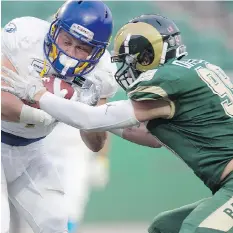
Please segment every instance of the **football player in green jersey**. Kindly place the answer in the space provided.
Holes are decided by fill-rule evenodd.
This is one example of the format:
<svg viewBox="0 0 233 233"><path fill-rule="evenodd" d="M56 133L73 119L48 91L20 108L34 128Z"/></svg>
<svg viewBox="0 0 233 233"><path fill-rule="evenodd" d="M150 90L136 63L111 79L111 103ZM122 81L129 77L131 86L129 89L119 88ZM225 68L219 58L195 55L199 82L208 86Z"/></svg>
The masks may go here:
<svg viewBox="0 0 233 233"><path fill-rule="evenodd" d="M183 160L206 185L214 193L213 197L198 202L175 210L163 213L156 217L149 229L149 233L202 233L233 232L233 102L233 83L220 67L199 59L185 59L186 49L182 42L180 31L172 21L162 16L156 15L143 15L132 20L120 29L115 38L114 49L116 56L112 58L122 64L116 75L116 79L122 88L126 90L128 96L134 103L135 108L143 108L147 102L154 106L153 102L161 105L159 111L161 116L154 119L148 119L147 127L149 131Z"/></svg>
<svg viewBox="0 0 233 233"><path fill-rule="evenodd" d="M68 124L81 129L100 131L112 129L115 133L123 132L116 129L135 125L139 122L147 122L147 128L159 141L185 162L213 193L212 197L181 208L163 213L156 217L149 229L149 233L233 233L233 84L221 68L206 61L197 59L185 59L186 49L182 42L180 32L174 22L160 15L142 15L132 20L121 28L115 37L114 46L115 55L112 60L121 64L115 76L118 83L125 89L130 100L113 102L99 107L88 106L81 103L68 101L46 92L38 80L30 83L14 76L14 88L4 88L22 98L39 102L41 109L47 112L54 117ZM87 91L91 92L90 101L99 89L93 86Z"/></svg>

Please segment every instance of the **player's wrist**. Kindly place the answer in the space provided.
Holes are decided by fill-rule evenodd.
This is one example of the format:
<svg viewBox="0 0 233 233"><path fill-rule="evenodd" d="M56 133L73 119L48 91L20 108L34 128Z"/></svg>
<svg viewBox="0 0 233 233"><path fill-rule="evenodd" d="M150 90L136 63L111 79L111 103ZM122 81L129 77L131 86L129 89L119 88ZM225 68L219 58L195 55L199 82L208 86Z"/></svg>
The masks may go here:
<svg viewBox="0 0 233 233"><path fill-rule="evenodd" d="M39 102L42 96L47 92L46 88L45 88L41 90L34 95L34 100L35 102Z"/></svg>
<svg viewBox="0 0 233 233"><path fill-rule="evenodd" d="M30 124L41 125L45 126L49 125L55 121L54 118L42 110L34 108L24 104L22 107L22 109L20 115L20 121L21 123Z"/></svg>
<svg viewBox="0 0 233 233"><path fill-rule="evenodd" d="M108 131L122 138L124 138L124 129L113 129Z"/></svg>

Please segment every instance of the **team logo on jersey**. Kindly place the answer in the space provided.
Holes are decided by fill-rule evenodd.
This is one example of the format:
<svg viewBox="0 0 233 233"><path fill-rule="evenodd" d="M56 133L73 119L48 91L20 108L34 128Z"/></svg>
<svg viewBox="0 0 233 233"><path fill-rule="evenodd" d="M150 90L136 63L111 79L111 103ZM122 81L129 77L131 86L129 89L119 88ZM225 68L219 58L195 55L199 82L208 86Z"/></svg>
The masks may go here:
<svg viewBox="0 0 233 233"><path fill-rule="evenodd" d="M11 33L15 32L17 29L16 25L13 23L11 22L7 24L4 29L6 32Z"/></svg>

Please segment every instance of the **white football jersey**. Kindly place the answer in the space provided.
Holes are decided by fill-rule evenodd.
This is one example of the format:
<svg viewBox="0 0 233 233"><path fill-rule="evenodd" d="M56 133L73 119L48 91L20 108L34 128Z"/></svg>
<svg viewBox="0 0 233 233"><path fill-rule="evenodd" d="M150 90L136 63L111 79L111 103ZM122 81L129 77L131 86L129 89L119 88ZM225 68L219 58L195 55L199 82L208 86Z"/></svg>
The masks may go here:
<svg viewBox="0 0 233 233"><path fill-rule="evenodd" d="M3 29L1 35L2 43L1 41L2 52L11 62L21 76L27 76L31 67L39 73L41 72L44 67L44 62L45 58L44 51L44 39L49 30L50 24L49 22L33 17L22 17L11 20ZM103 98L111 97L117 92L117 85L114 78L114 74L117 68L115 64L111 63L110 59L110 55L107 50L94 70L85 76L92 75L99 69L103 72L103 82L103 90L101 96ZM32 125L28 125L21 123L17 123L2 121L2 130L9 133L26 138L36 138L48 135L58 123L51 124L50 126L44 127ZM46 66L47 74L55 74L55 72L48 62L46 62Z"/></svg>

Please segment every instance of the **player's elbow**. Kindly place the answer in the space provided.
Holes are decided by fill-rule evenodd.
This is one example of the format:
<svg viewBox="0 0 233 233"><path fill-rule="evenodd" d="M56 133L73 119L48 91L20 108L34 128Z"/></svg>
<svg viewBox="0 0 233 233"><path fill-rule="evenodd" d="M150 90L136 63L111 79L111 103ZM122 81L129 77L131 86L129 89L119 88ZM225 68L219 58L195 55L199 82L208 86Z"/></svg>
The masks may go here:
<svg viewBox="0 0 233 233"><path fill-rule="evenodd" d="M107 133L105 132L92 132L80 131L80 134L83 141L90 150L94 152L98 152L103 148L107 138Z"/></svg>
<svg viewBox="0 0 233 233"><path fill-rule="evenodd" d="M102 150L104 146L104 143L100 144L92 144L91 148L88 148L94 152L98 152Z"/></svg>
<svg viewBox="0 0 233 233"><path fill-rule="evenodd" d="M147 133L146 137L145 135L145 140L142 145L153 148L161 148L162 146L160 143L154 136L149 133Z"/></svg>
<svg viewBox="0 0 233 233"><path fill-rule="evenodd" d="M156 148L161 148L163 146L157 142L153 142L153 143L149 145L149 147Z"/></svg>
<svg viewBox="0 0 233 233"><path fill-rule="evenodd" d="M92 146L91 150L94 152L98 152L102 149L103 149L104 146L107 138L107 134L106 132L102 132L100 133L96 133L95 139L94 139L91 148Z"/></svg>

